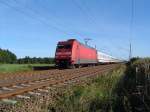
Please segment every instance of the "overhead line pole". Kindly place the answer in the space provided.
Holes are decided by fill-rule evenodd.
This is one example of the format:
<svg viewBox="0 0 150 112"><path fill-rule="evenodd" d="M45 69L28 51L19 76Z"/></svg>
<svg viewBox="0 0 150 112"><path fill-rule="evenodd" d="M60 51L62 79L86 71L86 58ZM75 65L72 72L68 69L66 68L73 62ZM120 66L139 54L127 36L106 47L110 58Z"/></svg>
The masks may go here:
<svg viewBox="0 0 150 112"><path fill-rule="evenodd" d="M134 10L134 0L131 0L131 18L130 25L130 29L129 42L130 46L129 44L129 61L132 57L132 43L133 29L133 24Z"/></svg>
<svg viewBox="0 0 150 112"><path fill-rule="evenodd" d="M130 42L130 46L129 55L129 61L132 57L132 44Z"/></svg>

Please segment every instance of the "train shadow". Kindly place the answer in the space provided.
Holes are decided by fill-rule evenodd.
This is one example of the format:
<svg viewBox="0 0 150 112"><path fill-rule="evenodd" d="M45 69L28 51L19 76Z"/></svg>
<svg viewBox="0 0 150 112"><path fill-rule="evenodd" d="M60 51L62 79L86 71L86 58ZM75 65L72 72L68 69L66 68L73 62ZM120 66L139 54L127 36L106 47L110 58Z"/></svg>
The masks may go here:
<svg viewBox="0 0 150 112"><path fill-rule="evenodd" d="M52 70L57 68L54 66L34 66L31 68L35 71L48 70Z"/></svg>

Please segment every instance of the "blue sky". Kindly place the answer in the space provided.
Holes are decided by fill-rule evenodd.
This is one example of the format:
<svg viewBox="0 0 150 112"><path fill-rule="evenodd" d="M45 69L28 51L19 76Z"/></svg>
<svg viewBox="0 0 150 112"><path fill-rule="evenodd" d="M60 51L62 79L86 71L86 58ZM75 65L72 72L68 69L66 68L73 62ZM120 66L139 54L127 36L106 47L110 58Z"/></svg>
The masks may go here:
<svg viewBox="0 0 150 112"><path fill-rule="evenodd" d="M84 42L84 38L89 38L93 39L89 43L89 45L94 46L96 45L98 50L105 52L119 58L128 58L129 53L128 51L129 47L130 33L131 9L131 0L0 0L0 47L4 49L8 49L14 52L19 58L24 56L39 57L45 57L54 56L57 42L61 40L65 40L71 38L77 38L80 42ZM134 6L133 29L132 41L133 47L133 56L137 56L144 57L150 56L150 48L149 44L150 40L150 16L149 12L150 8L150 0L134 0Z"/></svg>

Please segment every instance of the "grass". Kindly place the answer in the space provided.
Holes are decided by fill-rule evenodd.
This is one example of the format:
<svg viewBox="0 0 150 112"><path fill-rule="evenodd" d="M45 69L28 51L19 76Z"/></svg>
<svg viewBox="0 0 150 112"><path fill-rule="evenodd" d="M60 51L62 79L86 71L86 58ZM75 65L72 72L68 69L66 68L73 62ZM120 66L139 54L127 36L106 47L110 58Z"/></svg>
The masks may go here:
<svg viewBox="0 0 150 112"><path fill-rule="evenodd" d="M114 91L119 81L122 78L125 68L123 67L118 68L118 69L111 72L107 73L102 76L100 76L92 81L92 83L78 86L73 87L70 91L66 91L63 95L58 98L55 106L54 107L50 106L49 109L52 110L50 109L60 112L58 111L65 112L103 112L109 109L110 110L111 110L113 106L112 101L114 101L115 96Z"/></svg>
<svg viewBox="0 0 150 112"><path fill-rule="evenodd" d="M54 65L46 64L0 64L0 73L9 73L14 72L27 71L31 71L33 66L52 66Z"/></svg>
<svg viewBox="0 0 150 112"><path fill-rule="evenodd" d="M122 108L126 109L126 111L134 112L138 111L138 109L142 111L140 112L150 112L150 97L149 99L150 93L148 92L150 89L149 83L150 71L150 67L149 69L150 63L150 58L140 58L138 59L133 61L129 64L127 66L126 73L125 71L125 76L122 82L122 86L120 83L120 91L118 88L118 94L119 94L123 95L121 96L122 98L119 97L118 99L120 100L120 105L122 102ZM124 103L125 101L126 103L126 104ZM126 105L127 104L129 105Z"/></svg>

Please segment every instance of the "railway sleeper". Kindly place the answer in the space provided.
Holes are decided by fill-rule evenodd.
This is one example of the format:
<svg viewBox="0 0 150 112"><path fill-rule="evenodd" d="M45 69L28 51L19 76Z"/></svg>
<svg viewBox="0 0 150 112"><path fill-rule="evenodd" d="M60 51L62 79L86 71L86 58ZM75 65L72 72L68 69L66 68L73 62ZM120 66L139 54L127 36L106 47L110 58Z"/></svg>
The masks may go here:
<svg viewBox="0 0 150 112"><path fill-rule="evenodd" d="M26 99L30 99L30 97L28 96L20 95L16 95L17 98Z"/></svg>
<svg viewBox="0 0 150 112"><path fill-rule="evenodd" d="M0 103L4 104L2 103L11 104L15 105L17 102L16 100L6 99L2 99L0 102Z"/></svg>
<svg viewBox="0 0 150 112"><path fill-rule="evenodd" d="M20 86L14 85L13 88L23 88L23 86Z"/></svg>
<svg viewBox="0 0 150 112"><path fill-rule="evenodd" d="M7 91L13 91L14 89L6 87L2 87L1 89Z"/></svg>
<svg viewBox="0 0 150 112"><path fill-rule="evenodd" d="M35 95L40 96L41 94L42 93L32 92L28 92L28 94L33 95Z"/></svg>
<svg viewBox="0 0 150 112"><path fill-rule="evenodd" d="M38 91L43 92L49 93L48 92L50 91L48 90L42 89L38 89Z"/></svg>

